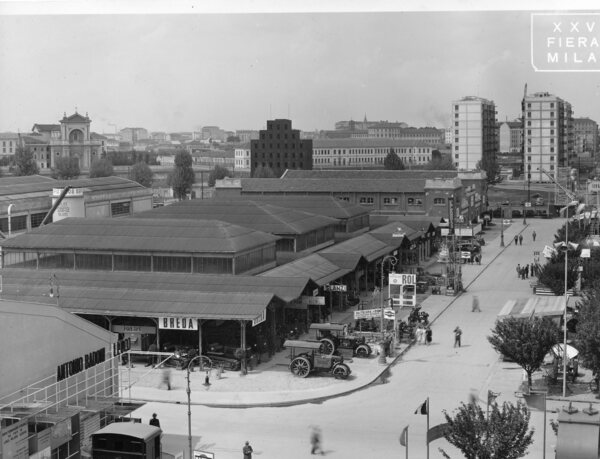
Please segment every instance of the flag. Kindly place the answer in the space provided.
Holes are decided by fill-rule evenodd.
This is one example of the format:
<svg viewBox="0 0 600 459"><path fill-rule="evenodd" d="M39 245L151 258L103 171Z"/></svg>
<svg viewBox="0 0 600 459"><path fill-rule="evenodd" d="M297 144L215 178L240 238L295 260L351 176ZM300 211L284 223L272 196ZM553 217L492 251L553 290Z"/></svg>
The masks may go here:
<svg viewBox="0 0 600 459"><path fill-rule="evenodd" d="M495 400L500 394L499 393L495 393L490 390L488 390L487 402L487 406L488 405L492 404Z"/></svg>
<svg viewBox="0 0 600 459"><path fill-rule="evenodd" d="M416 409L414 414L418 414L427 415L428 413L428 399L427 399Z"/></svg>
<svg viewBox="0 0 600 459"><path fill-rule="evenodd" d="M526 401L528 408L541 411L545 411L546 401L546 394L542 392L531 392L528 394L523 394Z"/></svg>
<svg viewBox="0 0 600 459"><path fill-rule="evenodd" d="M408 440L408 426L406 426L402 431L400 435L399 439L401 446L407 446Z"/></svg>
<svg viewBox="0 0 600 459"><path fill-rule="evenodd" d="M545 258L551 258L553 254L557 253L555 252L557 251L553 248L547 245L546 244L542 252L542 253Z"/></svg>

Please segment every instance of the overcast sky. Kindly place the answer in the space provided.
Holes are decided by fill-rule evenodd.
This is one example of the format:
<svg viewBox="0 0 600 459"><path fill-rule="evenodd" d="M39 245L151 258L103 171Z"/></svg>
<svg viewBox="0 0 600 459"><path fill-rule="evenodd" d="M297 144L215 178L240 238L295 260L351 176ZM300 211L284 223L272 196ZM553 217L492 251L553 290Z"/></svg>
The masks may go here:
<svg viewBox="0 0 600 459"><path fill-rule="evenodd" d="M294 128L305 130L333 129L335 121L353 119L402 121L414 126L448 127L451 101L471 94L496 101L499 121L518 117L525 82L529 92L549 91L571 102L576 116L588 116L600 121L600 73L535 73L530 62L530 12L503 12L474 12L348 13L128 15L0 15L0 131L29 131L34 123L57 123L64 113L89 113L94 131L102 133L133 126L154 130L187 131L214 124L228 130L264 128L267 118L292 118Z"/></svg>

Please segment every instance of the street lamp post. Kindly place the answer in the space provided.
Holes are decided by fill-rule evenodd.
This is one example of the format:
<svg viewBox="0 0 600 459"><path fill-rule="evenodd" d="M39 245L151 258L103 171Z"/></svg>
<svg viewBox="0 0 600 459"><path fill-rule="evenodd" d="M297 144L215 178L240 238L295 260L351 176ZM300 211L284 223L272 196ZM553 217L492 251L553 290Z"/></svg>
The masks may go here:
<svg viewBox="0 0 600 459"><path fill-rule="evenodd" d="M14 204L10 204L8 207L7 211L8 215L8 236L10 239L11 235L11 215L12 209L14 206Z"/></svg>
<svg viewBox="0 0 600 459"><path fill-rule="evenodd" d="M396 265L397 261L396 257L392 255L388 255L383 258L381 265L381 282L380 299L381 315L380 319L382 348L381 350L380 359L385 364L385 353L383 350L383 344L385 341L385 330L384 323L385 325L384 308L384 300L383 296L384 288L384 270L385 262L389 260L391 265L394 266Z"/></svg>
<svg viewBox="0 0 600 459"><path fill-rule="evenodd" d="M192 440L191 427L191 399L190 376L191 368L193 368L193 363L196 359L200 359L204 356L200 355L197 355L190 360L186 368L187 370L187 388L186 393L187 391L188 423L188 436L189 454L189 458L192 459L194 458Z"/></svg>
<svg viewBox="0 0 600 459"><path fill-rule="evenodd" d="M504 239L503 227L504 215L504 211L502 207L499 209L501 210L500 215L501 213L500 219L501 217L501 233L500 246L503 247L505 246Z"/></svg>

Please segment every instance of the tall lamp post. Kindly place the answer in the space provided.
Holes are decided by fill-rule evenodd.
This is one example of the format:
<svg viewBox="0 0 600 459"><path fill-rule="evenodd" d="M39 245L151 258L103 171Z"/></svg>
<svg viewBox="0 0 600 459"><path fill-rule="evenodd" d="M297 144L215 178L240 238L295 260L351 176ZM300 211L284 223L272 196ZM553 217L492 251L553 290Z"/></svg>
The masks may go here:
<svg viewBox="0 0 600 459"><path fill-rule="evenodd" d="M385 333L384 300L383 296L384 288L384 270L385 262L389 260L392 267L396 265L397 261L396 257L392 255L387 255L382 259L381 266L381 283L380 298L381 314L380 321L381 331L382 351L380 355L380 362L385 363L385 352L383 352L383 344L385 340Z"/></svg>
<svg viewBox="0 0 600 459"><path fill-rule="evenodd" d="M190 360L186 368L187 370L187 388L186 393L187 391L188 423L188 436L189 454L189 458L192 459L194 458L192 441L191 426L191 398L190 377L190 373L193 366L194 361L203 357L202 355L197 355Z"/></svg>

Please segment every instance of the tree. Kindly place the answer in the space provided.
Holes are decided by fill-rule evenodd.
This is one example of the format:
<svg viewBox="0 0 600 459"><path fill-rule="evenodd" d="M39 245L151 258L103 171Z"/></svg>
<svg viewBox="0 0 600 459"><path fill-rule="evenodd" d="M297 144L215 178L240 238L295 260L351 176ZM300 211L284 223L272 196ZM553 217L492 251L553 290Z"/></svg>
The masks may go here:
<svg viewBox="0 0 600 459"><path fill-rule="evenodd" d="M89 172L89 177L91 178L104 177L108 177L113 175L114 171L111 161L105 158L101 158L93 161L90 167Z"/></svg>
<svg viewBox="0 0 600 459"><path fill-rule="evenodd" d="M572 242L578 244L591 233L591 224L585 220L579 221L571 221L571 219L568 223L568 242ZM566 222L557 230L554 241L555 243L564 242L566 233Z"/></svg>
<svg viewBox="0 0 600 459"><path fill-rule="evenodd" d="M263 167L264 166L258 166L255 170L253 176L253 178L276 178L276 174L274 172L271 168L267 166Z"/></svg>
<svg viewBox="0 0 600 459"><path fill-rule="evenodd" d="M500 321L497 321L488 340L497 352L521 366L527 374L528 386L532 387L532 373L540 369L547 354L558 341L560 332L557 326L548 318L542 318L520 319L512 317L508 317Z"/></svg>
<svg viewBox="0 0 600 459"><path fill-rule="evenodd" d="M453 418L444 410L444 415L448 424L444 434L446 440L461 451L466 459L516 459L524 457L533 441L533 429L529 429L530 412L524 404L518 403L516 406L509 402L504 402L501 410L495 401L490 406L489 416L486 420L486 415L478 404L467 404L462 403ZM440 447L440 451L445 458L449 459L451 457Z"/></svg>
<svg viewBox="0 0 600 459"><path fill-rule="evenodd" d="M220 180L226 177L232 176L229 170L223 166L219 165L215 165L215 167L211 171L209 175L208 182L208 187L214 187L216 180Z"/></svg>
<svg viewBox="0 0 600 459"><path fill-rule="evenodd" d="M428 163L421 167L415 167L415 169L436 170L457 170L453 163L451 157L447 155L442 155L439 157L435 156Z"/></svg>
<svg viewBox="0 0 600 459"><path fill-rule="evenodd" d="M387 170L404 170L405 167L402 161L394 151L392 147L384 160L384 168Z"/></svg>
<svg viewBox="0 0 600 459"><path fill-rule="evenodd" d="M71 179L78 178L80 174L80 171L78 158L74 157L58 157L55 162L55 167L52 171L52 177L56 179L68 180Z"/></svg>
<svg viewBox="0 0 600 459"><path fill-rule="evenodd" d="M39 168L29 147L17 147L14 158L15 162L15 175L19 176L23 176L34 175L39 173Z"/></svg>
<svg viewBox="0 0 600 459"><path fill-rule="evenodd" d="M538 282L551 289L555 295L564 295L564 278L565 274L564 269L564 253L559 253L552 256L545 265L542 266L538 275ZM571 288L575 285L577 278L577 257L570 254L567 267L567 289Z"/></svg>
<svg viewBox="0 0 600 459"><path fill-rule="evenodd" d="M592 288L586 290L578 304L579 310L577 314L577 332L574 342L575 346L579 351L579 360L583 366L591 370L596 378L600 377L600 286L596 285Z"/></svg>
<svg viewBox="0 0 600 459"><path fill-rule="evenodd" d="M500 174L501 170L500 166L497 162L496 155L494 154L489 154L483 156L481 160L477 162L476 166L476 170L478 170L486 172L486 181L488 185L493 185L502 182L502 177Z"/></svg>
<svg viewBox="0 0 600 459"><path fill-rule="evenodd" d="M192 186L195 181L195 174L192 167L192 162L193 162L191 154L185 150L179 150L175 156L174 163L175 163L173 171L169 175L167 181L168 185L173 189L174 197L180 200L185 199L191 191Z"/></svg>
<svg viewBox="0 0 600 459"><path fill-rule="evenodd" d="M133 181L134 181L147 188L151 187L153 183L153 173L149 166L144 162L138 162L129 169L128 178Z"/></svg>

